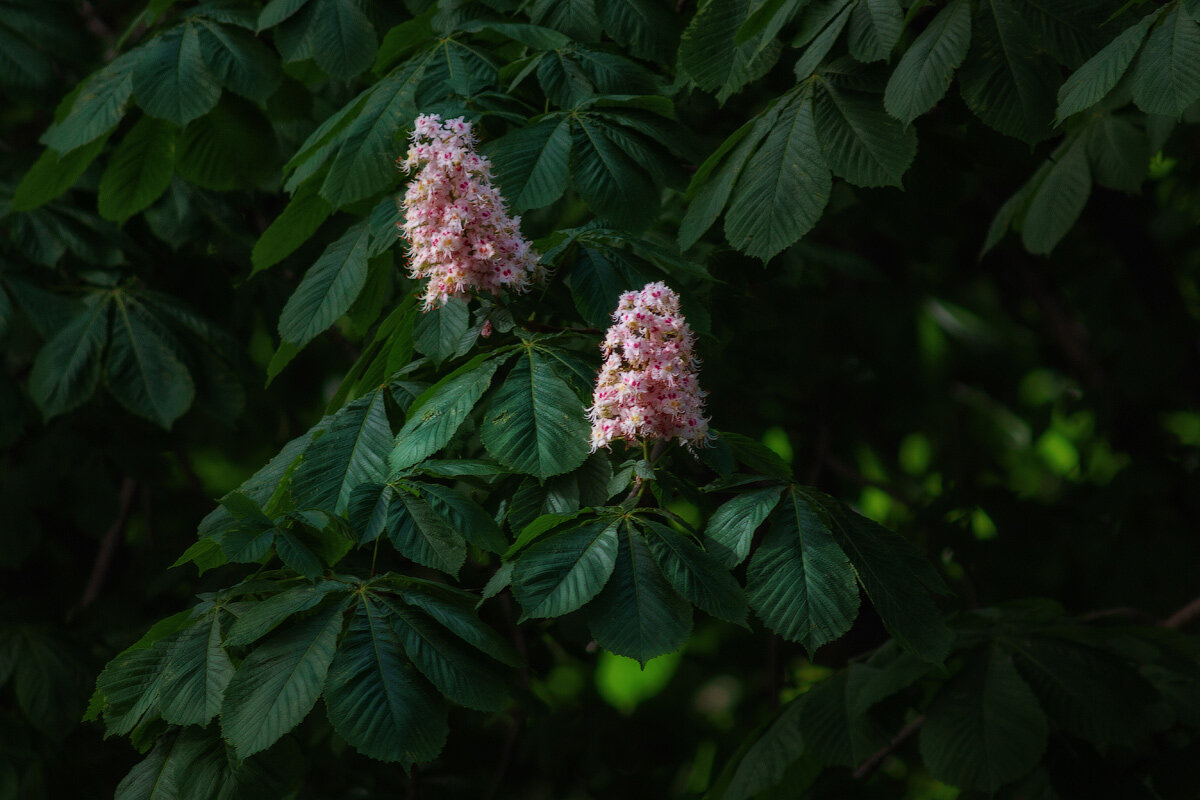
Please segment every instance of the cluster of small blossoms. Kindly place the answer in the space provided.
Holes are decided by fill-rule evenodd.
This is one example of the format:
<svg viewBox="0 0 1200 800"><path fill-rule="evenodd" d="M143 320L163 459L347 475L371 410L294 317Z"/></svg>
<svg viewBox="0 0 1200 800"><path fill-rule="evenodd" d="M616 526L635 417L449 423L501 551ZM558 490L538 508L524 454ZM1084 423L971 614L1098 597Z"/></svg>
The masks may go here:
<svg viewBox="0 0 1200 800"><path fill-rule="evenodd" d="M416 171L401 204L406 219L399 225L410 246L410 273L415 279L430 278L423 299L424 310L434 309L453 297L467 298L474 292L524 291L539 272L538 257L519 230L519 218L509 217L500 193L491 185L490 160L477 154L471 124L460 118L444 121L437 115L422 115L417 118L408 153L399 165L407 174Z"/></svg>
<svg viewBox="0 0 1200 800"><path fill-rule="evenodd" d="M694 335L681 313L678 295L662 282L649 283L640 291L624 293L613 316L614 322L601 346L605 361L598 376L592 406L588 411L592 424L592 451L608 446L613 440L623 439L630 442L676 438L690 449L705 444L708 436L708 420L703 414L704 391L699 388L697 377L698 362L693 352Z"/></svg>

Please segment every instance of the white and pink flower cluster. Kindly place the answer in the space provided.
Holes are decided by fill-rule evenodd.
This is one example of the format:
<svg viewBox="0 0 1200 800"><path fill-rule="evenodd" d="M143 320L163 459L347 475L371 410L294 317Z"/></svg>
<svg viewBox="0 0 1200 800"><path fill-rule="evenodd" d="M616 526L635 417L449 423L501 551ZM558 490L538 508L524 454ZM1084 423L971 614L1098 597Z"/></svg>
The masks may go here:
<svg viewBox="0 0 1200 800"><path fill-rule="evenodd" d="M500 193L491 185L490 160L477 154L471 124L460 118L444 121L436 114L418 116L406 157L398 165L407 173L417 171L401 203L406 219L399 225L410 245L410 272L413 278L429 278L423 301L424 310L434 309L453 297L468 298L474 292L524 291L539 273L538 256L519 230L519 218L509 217Z"/></svg>
<svg viewBox="0 0 1200 800"><path fill-rule="evenodd" d="M698 361L693 352L694 335L681 313L678 295L662 282L646 284L642 290L623 294L613 315L615 324L609 329L601 348L606 360L598 376L592 406L588 411L592 424L592 450L608 446L614 439L623 439L632 444L638 441L677 439L690 448L704 445L708 437L708 420L703 414L704 391L699 388L697 377Z"/></svg>

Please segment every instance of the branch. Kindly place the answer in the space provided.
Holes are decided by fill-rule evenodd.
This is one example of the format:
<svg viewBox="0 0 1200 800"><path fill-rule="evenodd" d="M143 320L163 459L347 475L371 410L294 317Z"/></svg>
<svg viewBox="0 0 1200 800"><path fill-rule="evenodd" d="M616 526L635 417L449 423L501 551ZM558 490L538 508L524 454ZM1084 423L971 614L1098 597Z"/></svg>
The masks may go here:
<svg viewBox="0 0 1200 800"><path fill-rule="evenodd" d="M1161 627L1176 629L1181 628L1200 618L1200 596L1187 604L1159 623Z"/></svg>
<svg viewBox="0 0 1200 800"><path fill-rule="evenodd" d="M921 714L915 718L897 733L895 737L886 745L864 760L854 771L853 778L860 780L869 777L882 762L889 755L917 731L926 719L926 714Z"/></svg>
<svg viewBox="0 0 1200 800"><path fill-rule="evenodd" d="M118 542L127 525L131 512L133 500L138 484L133 478L127 476L123 481L120 489L118 514L103 537L93 565L91 574L75 610L82 610L96 600L106 577Z"/></svg>

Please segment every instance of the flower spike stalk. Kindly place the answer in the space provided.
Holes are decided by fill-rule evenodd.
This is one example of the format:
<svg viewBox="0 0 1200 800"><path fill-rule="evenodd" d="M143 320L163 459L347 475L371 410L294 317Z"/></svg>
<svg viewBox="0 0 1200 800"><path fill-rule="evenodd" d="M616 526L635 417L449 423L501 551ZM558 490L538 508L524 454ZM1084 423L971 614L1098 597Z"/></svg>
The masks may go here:
<svg viewBox="0 0 1200 800"><path fill-rule="evenodd" d="M477 153L472 125L460 117L443 122L438 115L430 114L417 117L406 157L398 165L405 173L416 173L408 186L401 204L405 219L399 226L409 244L410 275L417 279L429 278L423 299L423 311L437 308L451 298L469 299L473 293L486 292L498 295L502 289L522 293L540 274L537 254L519 231L520 217L510 217L501 194L491 185L491 161Z"/></svg>
<svg viewBox="0 0 1200 800"><path fill-rule="evenodd" d="M598 375L592 406L588 411L592 424L592 451L608 446L613 440L622 439L629 443L676 439L690 449L707 444L709 420L704 416L703 399L707 394L699 388L697 376L698 361L693 351L694 335L681 313L678 295L662 282L647 284L642 290L623 294L613 315L614 322L601 346L605 361Z"/></svg>

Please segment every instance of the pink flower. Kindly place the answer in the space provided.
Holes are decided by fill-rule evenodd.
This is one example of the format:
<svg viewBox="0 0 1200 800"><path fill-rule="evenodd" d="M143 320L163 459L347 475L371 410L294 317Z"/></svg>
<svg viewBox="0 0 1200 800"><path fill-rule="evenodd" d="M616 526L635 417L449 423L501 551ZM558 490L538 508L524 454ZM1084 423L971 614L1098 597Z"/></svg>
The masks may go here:
<svg viewBox="0 0 1200 800"><path fill-rule="evenodd" d="M519 217L509 217L501 194L492 186L489 160L476 154L471 124L460 118L443 122L438 115L420 115L415 122L411 146L399 167L407 173L414 173L401 204L406 219L399 225L409 244L410 273L415 279L429 278L423 301L424 311L438 307L452 297L468 298L479 291L499 294L503 288L515 292L526 291L531 281L541 276L537 255L519 231Z"/></svg>
<svg viewBox="0 0 1200 800"><path fill-rule="evenodd" d="M641 291L624 293L613 315L614 325L610 327L601 346L605 361L598 375L592 406L588 411L592 424L592 450L607 446L615 439L623 439L632 444L640 441L676 438L690 449L707 444L708 420L703 414L703 399L707 394L699 388L697 377L698 361L693 352L694 335L680 313L679 296L662 282L647 284Z"/></svg>

